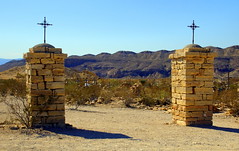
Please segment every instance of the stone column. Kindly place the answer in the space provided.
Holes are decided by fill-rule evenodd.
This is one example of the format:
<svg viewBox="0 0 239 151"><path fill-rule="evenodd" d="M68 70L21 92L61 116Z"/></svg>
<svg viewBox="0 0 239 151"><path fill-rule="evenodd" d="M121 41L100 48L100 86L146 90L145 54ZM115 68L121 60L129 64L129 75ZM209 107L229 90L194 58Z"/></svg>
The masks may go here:
<svg viewBox="0 0 239 151"><path fill-rule="evenodd" d="M213 94L214 62L214 57L217 55L208 49L203 48L199 45L191 44L182 49L178 50L173 54L168 57L172 59L171 64L172 68L171 73L172 77L172 107L173 121L180 125L208 125L208 126L212 125L212 120L213 112L212 108L213 100Z"/></svg>
<svg viewBox="0 0 239 151"><path fill-rule="evenodd" d="M24 54L24 58L26 59L26 75L27 95L28 101L30 105L31 115L31 127L65 127L65 87L64 64L64 60L67 56L67 54L63 54L61 48L56 48L49 44L44 43L37 45L32 48L30 48L28 53Z"/></svg>

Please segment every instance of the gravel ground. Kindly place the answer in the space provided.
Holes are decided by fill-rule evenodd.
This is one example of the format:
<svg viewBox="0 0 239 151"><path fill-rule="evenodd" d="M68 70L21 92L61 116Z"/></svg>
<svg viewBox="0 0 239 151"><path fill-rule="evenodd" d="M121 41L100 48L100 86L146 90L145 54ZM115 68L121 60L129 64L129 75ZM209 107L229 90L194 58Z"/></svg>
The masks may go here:
<svg viewBox="0 0 239 151"><path fill-rule="evenodd" d="M35 132L24 130L11 130L8 128L0 128L0 150L7 150L11 151L18 150L52 150L50 151L59 150L108 151L150 151L173 150L239 150L239 119L234 117L226 116L222 113L218 114L214 114L214 126L210 128L188 127L171 124L171 115L163 111L144 110L124 108L114 108L107 106L100 106L96 107L88 106L82 106L77 110L66 109L66 122L74 126L75 129L44 131L46 130L36 130ZM3 105L0 105L0 123L6 119L6 114L7 112Z"/></svg>

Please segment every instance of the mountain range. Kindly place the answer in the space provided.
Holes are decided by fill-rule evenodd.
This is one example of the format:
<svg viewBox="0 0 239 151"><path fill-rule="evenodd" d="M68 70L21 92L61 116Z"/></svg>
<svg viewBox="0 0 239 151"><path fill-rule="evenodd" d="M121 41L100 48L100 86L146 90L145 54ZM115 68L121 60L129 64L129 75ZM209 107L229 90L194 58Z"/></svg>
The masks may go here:
<svg viewBox="0 0 239 151"><path fill-rule="evenodd" d="M174 51L162 50L153 52L151 51L145 51L138 53L133 52L129 51L119 51L113 54L107 53L103 53L96 55L91 54L80 56L69 56L65 61L65 66L72 69L80 71L87 70L91 71L95 73L100 77L105 78L161 78L170 76L171 66L170 59L168 59L169 54L174 53ZM239 45L223 48L215 47L211 46L205 48L210 48L212 52L217 52L218 55L215 59L215 76L219 78L225 78L229 71L231 77L239 77ZM13 60L2 65L0 65L0 72L7 70L13 67L19 66L23 66L25 64L25 60L23 59L21 60Z"/></svg>

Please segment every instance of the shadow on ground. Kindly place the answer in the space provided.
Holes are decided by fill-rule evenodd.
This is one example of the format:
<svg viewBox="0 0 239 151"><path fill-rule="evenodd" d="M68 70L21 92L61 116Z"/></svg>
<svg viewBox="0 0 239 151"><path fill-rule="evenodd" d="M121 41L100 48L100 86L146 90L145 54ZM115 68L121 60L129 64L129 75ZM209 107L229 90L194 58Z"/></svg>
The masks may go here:
<svg viewBox="0 0 239 151"><path fill-rule="evenodd" d="M86 139L127 139L132 138L128 136L123 134L113 133L102 132L90 130L78 129L74 128L72 129L48 129L49 131L59 134L71 136L82 137Z"/></svg>
<svg viewBox="0 0 239 151"><path fill-rule="evenodd" d="M234 133L239 133L239 129L235 128L220 127L218 126L197 126L195 127L201 128L210 129L220 131L222 131Z"/></svg>

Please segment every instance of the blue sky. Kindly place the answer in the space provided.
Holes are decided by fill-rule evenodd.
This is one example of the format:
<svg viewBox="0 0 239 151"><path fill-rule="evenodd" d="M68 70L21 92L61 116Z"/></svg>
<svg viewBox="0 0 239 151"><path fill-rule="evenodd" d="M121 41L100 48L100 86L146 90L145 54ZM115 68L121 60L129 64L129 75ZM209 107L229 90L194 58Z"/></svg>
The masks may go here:
<svg viewBox="0 0 239 151"><path fill-rule="evenodd" d="M195 30L195 43L205 46L216 46L224 48L234 45L238 45L239 41L239 0L142 0L37 0L0 0L0 11L1 25L0 23L1 54L0 58L21 58L23 53L35 45L43 42L43 28L36 23L42 22L44 17L47 17L47 21L54 25L47 28L47 42L58 48L62 48L64 53L72 55L98 54L102 52L114 53L118 51L123 50L138 52L149 50L150 51L155 51L164 49L168 50L179 49L190 43L192 32L187 26L192 24L193 19L197 25L201 27Z"/></svg>

